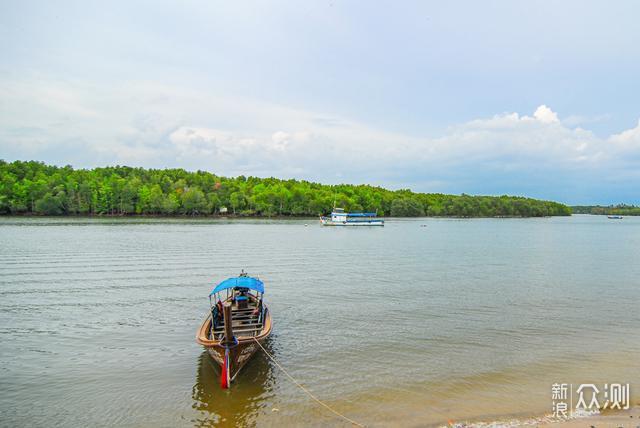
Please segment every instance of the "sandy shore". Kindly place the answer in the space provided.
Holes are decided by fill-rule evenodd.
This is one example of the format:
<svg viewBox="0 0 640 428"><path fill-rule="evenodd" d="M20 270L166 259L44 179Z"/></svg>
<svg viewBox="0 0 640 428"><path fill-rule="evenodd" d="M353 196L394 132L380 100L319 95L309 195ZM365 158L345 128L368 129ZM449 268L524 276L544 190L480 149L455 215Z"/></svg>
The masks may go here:
<svg viewBox="0 0 640 428"><path fill-rule="evenodd" d="M511 428L528 427L561 428L640 428L640 404L628 410L613 412L609 411L599 414L587 416L579 416L566 420L559 420L554 418L550 415L526 419L516 419L500 420L488 422L451 422L447 425L444 425L440 428Z"/></svg>
<svg viewBox="0 0 640 428"><path fill-rule="evenodd" d="M607 412L593 416L583 418L579 418L566 421L550 421L538 425L544 427L565 428L616 428L620 427L629 428L640 428L640 407L637 406L625 411L615 412Z"/></svg>

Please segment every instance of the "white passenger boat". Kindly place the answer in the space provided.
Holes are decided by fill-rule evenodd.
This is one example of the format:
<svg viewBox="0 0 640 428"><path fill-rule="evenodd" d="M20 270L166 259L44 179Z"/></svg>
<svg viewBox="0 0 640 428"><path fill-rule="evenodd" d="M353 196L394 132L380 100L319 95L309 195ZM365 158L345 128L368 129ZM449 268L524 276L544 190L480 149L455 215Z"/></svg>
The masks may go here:
<svg viewBox="0 0 640 428"><path fill-rule="evenodd" d="M376 213L359 212L353 213L347 213L341 208L334 208L330 217L321 216L320 219L321 224L325 226L384 226L384 219L378 218Z"/></svg>

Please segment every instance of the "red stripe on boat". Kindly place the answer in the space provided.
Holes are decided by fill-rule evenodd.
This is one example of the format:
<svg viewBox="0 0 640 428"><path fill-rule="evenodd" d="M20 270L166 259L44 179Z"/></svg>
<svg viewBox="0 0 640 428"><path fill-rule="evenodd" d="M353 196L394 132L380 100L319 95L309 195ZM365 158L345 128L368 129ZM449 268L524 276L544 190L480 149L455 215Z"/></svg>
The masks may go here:
<svg viewBox="0 0 640 428"><path fill-rule="evenodd" d="M221 386L224 390L225 389L229 388L229 374L228 359L229 361L228 349L225 349L225 356L223 362L221 373Z"/></svg>

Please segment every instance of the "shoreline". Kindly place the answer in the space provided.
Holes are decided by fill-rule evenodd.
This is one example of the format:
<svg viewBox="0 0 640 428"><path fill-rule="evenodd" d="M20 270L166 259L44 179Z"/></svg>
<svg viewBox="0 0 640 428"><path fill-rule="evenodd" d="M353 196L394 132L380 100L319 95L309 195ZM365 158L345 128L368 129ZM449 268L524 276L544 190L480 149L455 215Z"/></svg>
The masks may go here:
<svg viewBox="0 0 640 428"><path fill-rule="evenodd" d="M0 218L68 218L89 219L94 218L98 219L102 218L107 219L171 219L208 219L231 220L249 219L250 220L260 219L273 220L302 220L309 219L318 220L318 216L301 216L289 215L269 216L229 214L221 215L217 214L191 215L133 214L73 214L51 215L32 213L12 213L10 214L0 214ZM401 217L385 216L380 218L389 219L495 219L523 219L538 218L571 217L576 214L570 214L568 215L528 216L470 216L466 217L460 216L405 216ZM586 215L597 215L595 214L583 214Z"/></svg>
<svg viewBox="0 0 640 428"><path fill-rule="evenodd" d="M559 419L550 414L546 414L541 416L526 418L508 418L489 421L451 421L447 424L438 426L441 428L507 428L525 427L566 428L639 428L640 426L640 402L633 404L628 410L607 410L601 413L580 413L565 419Z"/></svg>
<svg viewBox="0 0 640 428"><path fill-rule="evenodd" d="M597 414L584 416L566 420L551 421L540 425L551 428L580 428L584 427L607 428L629 427L633 428L640 427L640 407L636 404L627 410L615 411L607 411Z"/></svg>

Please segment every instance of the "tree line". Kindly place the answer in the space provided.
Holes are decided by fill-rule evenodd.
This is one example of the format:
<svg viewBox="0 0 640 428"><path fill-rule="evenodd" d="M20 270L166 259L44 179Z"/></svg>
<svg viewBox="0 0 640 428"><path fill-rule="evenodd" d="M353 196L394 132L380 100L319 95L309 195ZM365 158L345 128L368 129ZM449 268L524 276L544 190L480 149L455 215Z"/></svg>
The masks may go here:
<svg viewBox="0 0 640 428"><path fill-rule="evenodd" d="M577 206L571 207L573 212L577 214L611 215L622 215L633 216L640 215L640 207L632 205L618 204L619 205L599 206L601 205L589 206Z"/></svg>
<svg viewBox="0 0 640 428"><path fill-rule="evenodd" d="M300 180L287 180L241 176L233 178L219 176L205 171L190 172L182 169L149 169L120 166L86 169L75 169L71 166L59 167L35 161L21 161L7 162L0 159L0 214L77 215L191 215L282 216L313 216L330 213L334 206L342 207L351 212L359 211L376 212L380 215L404 217L427 216L484 217L509 216L518 217L571 215L570 208L560 203L510 196L481 196L416 193L406 189L394 191L367 185L326 185Z"/></svg>

